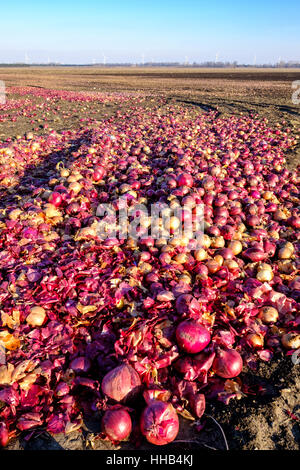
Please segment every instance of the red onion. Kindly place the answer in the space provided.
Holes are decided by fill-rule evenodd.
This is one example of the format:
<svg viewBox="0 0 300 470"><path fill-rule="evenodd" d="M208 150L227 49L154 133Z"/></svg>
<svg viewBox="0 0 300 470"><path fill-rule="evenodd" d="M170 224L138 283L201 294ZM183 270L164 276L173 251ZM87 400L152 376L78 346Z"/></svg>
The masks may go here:
<svg viewBox="0 0 300 470"><path fill-rule="evenodd" d="M234 200L238 199L239 196L237 191L233 190L229 191L228 195L228 199L230 200Z"/></svg>
<svg viewBox="0 0 300 470"><path fill-rule="evenodd" d="M102 381L101 387L104 394L110 398L118 402L130 400L140 391L141 383L140 377L133 367L127 364L122 364L109 372L105 375Z"/></svg>
<svg viewBox="0 0 300 470"><path fill-rule="evenodd" d="M66 213L69 215L73 215L78 213L80 209L80 205L76 202L74 202L70 204L66 207Z"/></svg>
<svg viewBox="0 0 300 470"><path fill-rule="evenodd" d="M147 261L151 259L151 254L149 252L143 251L145 252L141 252L140 257L140 261Z"/></svg>
<svg viewBox="0 0 300 470"><path fill-rule="evenodd" d="M203 198L203 200L204 204L208 205L212 205L214 198L214 196L212 194L208 193L206 193Z"/></svg>
<svg viewBox="0 0 300 470"><path fill-rule="evenodd" d="M229 213L227 208L223 206L224 207L219 207L214 210L214 215L217 216L221 217L228 218L229 214Z"/></svg>
<svg viewBox="0 0 300 470"><path fill-rule="evenodd" d="M201 351L209 344L210 340L210 334L208 330L194 320L187 320L182 322L177 326L176 331L176 339L178 344L180 348L186 352L193 354L197 353Z"/></svg>
<svg viewBox="0 0 300 470"><path fill-rule="evenodd" d="M216 353L216 356L213 363L213 368L212 366L214 372L221 377L226 378L232 378L238 376L241 372L243 367L243 363L242 358L236 350L232 349L223 349L219 348Z"/></svg>
<svg viewBox="0 0 300 470"><path fill-rule="evenodd" d="M297 278L296 278L290 281L288 286L289 286L290 289L294 291L300 291L300 277L299 277Z"/></svg>
<svg viewBox="0 0 300 470"><path fill-rule="evenodd" d="M132 429L132 425L131 418L129 414L124 408L119 407L117 408L113 408L105 412L102 421L102 428L105 433L113 442L126 440L129 436Z"/></svg>
<svg viewBox="0 0 300 470"><path fill-rule="evenodd" d="M61 204L63 199L60 193L56 192L52 192L49 197L48 202L52 204L56 207L59 207Z"/></svg>
<svg viewBox="0 0 300 470"><path fill-rule="evenodd" d="M99 167L94 170L93 177L94 181L98 181L102 180L105 174L105 169L103 167Z"/></svg>
<svg viewBox="0 0 300 470"><path fill-rule="evenodd" d="M253 199L258 199L262 196L261 195L259 191L254 189L255 190L250 191L250 197L255 198Z"/></svg>
<svg viewBox="0 0 300 470"><path fill-rule="evenodd" d="M222 256L225 260L230 259L231 259L235 256L234 255L231 249L229 248L224 248L219 250L218 249L218 254Z"/></svg>
<svg viewBox="0 0 300 470"><path fill-rule="evenodd" d="M227 240L232 240L233 236L235 232L235 227L228 225L222 225L224 226L220 227L220 232L224 239Z"/></svg>
<svg viewBox="0 0 300 470"><path fill-rule="evenodd" d="M0 448L3 447L5 447L7 445L9 438L9 436L7 428L5 423L4 422L0 422Z"/></svg>
<svg viewBox="0 0 300 470"><path fill-rule="evenodd" d="M268 182L270 186L275 187L278 182L278 177L277 175L273 173L274 174L270 174L267 178Z"/></svg>
<svg viewBox="0 0 300 470"><path fill-rule="evenodd" d="M214 201L214 205L218 207L224 206L224 205L227 201L227 196L224 194L220 194L220 195L216 197Z"/></svg>
<svg viewBox="0 0 300 470"><path fill-rule="evenodd" d="M177 183L175 179L176 178L167 178L167 185L171 188L175 188L177 187Z"/></svg>
<svg viewBox="0 0 300 470"><path fill-rule="evenodd" d="M193 177L188 173L181 173L177 178L177 183L179 187L182 186L193 187L194 181L193 182Z"/></svg>
<svg viewBox="0 0 300 470"><path fill-rule="evenodd" d="M195 267L194 272L203 279L206 279L208 275L208 269L206 265L202 263L200 263Z"/></svg>
<svg viewBox="0 0 300 470"><path fill-rule="evenodd" d="M264 250L264 251L269 257L273 257L275 255L276 249L276 244L273 243L268 240L264 240L263 244Z"/></svg>
<svg viewBox="0 0 300 470"><path fill-rule="evenodd" d="M213 226L208 227L206 231L206 232L208 235L216 237L220 235L220 230L217 226L213 225Z"/></svg>
<svg viewBox="0 0 300 470"><path fill-rule="evenodd" d="M144 410L141 416L140 423L141 432L150 443L157 445L165 445L173 441L177 436L179 429L179 422L177 414L173 406L169 403L161 401L152 401Z"/></svg>
<svg viewBox="0 0 300 470"><path fill-rule="evenodd" d="M243 256L249 259L253 262L256 262L261 261L267 258L267 253L266 253L261 249L253 248L249 248L243 252Z"/></svg>
<svg viewBox="0 0 300 470"><path fill-rule="evenodd" d="M300 216L294 216L290 217L287 221L290 226L296 229L299 229L300 227Z"/></svg>
<svg viewBox="0 0 300 470"><path fill-rule="evenodd" d="M219 216L215 217L213 222L218 226L222 226L226 224L227 220L227 217L226 217Z"/></svg>
<svg viewBox="0 0 300 470"><path fill-rule="evenodd" d="M259 217L255 215L251 215L247 217L246 220L247 225L251 227L255 227L255 226L259 225L260 221Z"/></svg>

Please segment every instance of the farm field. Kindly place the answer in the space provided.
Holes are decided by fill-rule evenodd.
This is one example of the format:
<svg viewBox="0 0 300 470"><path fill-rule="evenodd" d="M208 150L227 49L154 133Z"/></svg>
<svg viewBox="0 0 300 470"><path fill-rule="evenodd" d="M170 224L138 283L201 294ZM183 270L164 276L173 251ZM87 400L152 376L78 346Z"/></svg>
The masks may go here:
<svg viewBox="0 0 300 470"><path fill-rule="evenodd" d="M7 347L7 363L0 367L0 415L7 423L9 440L5 449L114 449L114 445L101 434L101 417L108 404L101 386L102 377L125 359L134 365L150 395L160 387L180 414L179 435L166 449L228 449L253 450L298 449L300 441L299 415L299 365L292 360L292 353L299 348L299 225L300 105L293 104L291 83L300 78L298 69L233 69L53 67L0 68L0 78L6 85L7 103L0 106L0 337ZM182 246L163 251L161 244L102 244L92 229L98 204L115 200L121 193L131 200L182 200L197 193L200 199L218 189L218 182L232 177L223 191L227 196L217 205L207 197L206 232L211 241L206 255L198 253L189 258ZM199 315L212 340L198 363L178 364L183 357L174 338L174 326L186 318L195 319ZM242 374L219 376L215 365L206 366L218 347L230 348L234 346L243 358ZM140 435L137 424L142 403L138 402L138 411L130 409L134 421L133 440L120 444L121 448L132 449L135 441L142 449L157 448ZM271 264L275 273L257 283L260 262ZM279 316L273 321L263 321L259 308L273 306ZM28 320L33 305L45 307L40 320ZM178 297L194 295L195 306L179 307ZM242 242L240 251L227 251L232 239ZM259 251L260 259L246 258L248 249ZM72 362L83 356L88 358L88 366ZM184 171L193 176L182 183L179 178ZM261 248L266 237L269 244L263 257ZM278 254L289 245L288 254ZM241 168L246 174L241 184ZM203 395L207 405L203 415ZM244 233L236 228L244 224ZM209 263L216 256L223 258Z"/></svg>

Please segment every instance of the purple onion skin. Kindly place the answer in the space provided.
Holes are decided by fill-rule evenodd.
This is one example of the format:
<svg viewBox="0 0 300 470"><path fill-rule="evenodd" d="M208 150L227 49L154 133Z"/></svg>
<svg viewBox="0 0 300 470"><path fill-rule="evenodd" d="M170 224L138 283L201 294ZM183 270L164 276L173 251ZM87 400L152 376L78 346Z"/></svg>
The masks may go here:
<svg viewBox="0 0 300 470"><path fill-rule="evenodd" d="M71 365L70 363L70 368L74 370L74 371L78 373L83 372L88 372L91 366L91 362L90 361L87 357L81 356L72 360Z"/></svg>
<svg viewBox="0 0 300 470"><path fill-rule="evenodd" d="M197 300L196 298L189 294L183 294L178 297L176 301L176 308L179 314L194 315L200 316L201 314L201 306Z"/></svg>

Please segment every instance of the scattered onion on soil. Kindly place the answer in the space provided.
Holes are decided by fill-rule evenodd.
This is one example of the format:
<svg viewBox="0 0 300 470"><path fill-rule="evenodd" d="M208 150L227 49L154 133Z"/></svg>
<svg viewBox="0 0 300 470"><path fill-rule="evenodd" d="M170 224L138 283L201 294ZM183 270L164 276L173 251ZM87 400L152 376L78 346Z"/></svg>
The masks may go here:
<svg viewBox="0 0 300 470"><path fill-rule="evenodd" d="M28 438L44 430L53 434L81 429L86 418L104 412L104 433L112 440L132 439L131 420L140 424L140 432L156 446L173 442L178 432L178 412L202 419L206 401L215 399L225 404L249 393L242 372L260 361L269 362L284 354L291 356L299 347L300 282L299 277L299 168L286 169L286 155L297 142L284 122L274 127L265 120L252 116L218 116L216 112L194 113L185 107L168 105L164 96L158 97L155 106L145 109L145 95L141 93L91 93L23 87L8 89L8 102L0 107L0 121L21 120L24 111L32 119L38 108L32 97L43 98L42 115L46 125L48 112L61 113L61 101L72 103L73 110L84 115L81 128L57 132L48 128L42 137L32 132L0 143L0 343L8 352L5 364L0 364L0 445L5 447L10 437L23 432ZM148 214L138 227L140 238L131 235L121 238L112 208L119 214L126 208L130 222L141 214L141 203L149 210L154 203L170 221L159 220L160 236L150 234L152 218ZM127 102L128 109L96 123L90 105ZM205 207L201 229L197 225L197 205ZM104 215L100 213L105 204L112 204ZM183 234L176 231L181 223L187 231ZM196 231L197 237L191 236L189 225ZM155 398L147 401L143 403L143 396Z"/></svg>

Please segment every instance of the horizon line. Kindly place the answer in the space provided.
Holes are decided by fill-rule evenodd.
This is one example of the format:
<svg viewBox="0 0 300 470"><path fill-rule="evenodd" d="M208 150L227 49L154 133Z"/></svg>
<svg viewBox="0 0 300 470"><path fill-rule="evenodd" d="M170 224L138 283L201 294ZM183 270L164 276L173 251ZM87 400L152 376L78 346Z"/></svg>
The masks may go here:
<svg viewBox="0 0 300 470"><path fill-rule="evenodd" d="M100 67L104 68L120 66L128 66L146 68L156 66L168 67L173 66L184 68L231 68L240 67L263 68L267 67L274 68L290 68L294 67L296 68L300 67L300 61L287 61L281 60L280 62L251 64L252 63L240 63L236 61L212 61L185 63L174 61L162 61L139 63L141 62L112 62L104 64L100 62L84 63L67 63L56 61L46 62L34 62L30 63L22 62L0 62L0 66L21 66L25 67L40 66L46 67L53 66L72 66Z"/></svg>

